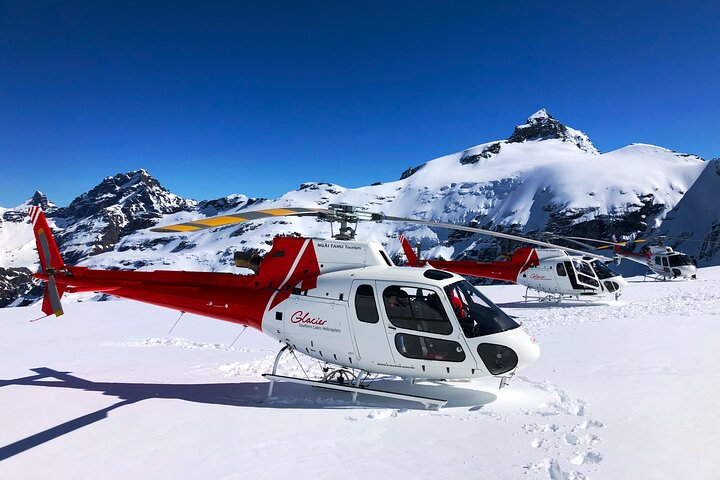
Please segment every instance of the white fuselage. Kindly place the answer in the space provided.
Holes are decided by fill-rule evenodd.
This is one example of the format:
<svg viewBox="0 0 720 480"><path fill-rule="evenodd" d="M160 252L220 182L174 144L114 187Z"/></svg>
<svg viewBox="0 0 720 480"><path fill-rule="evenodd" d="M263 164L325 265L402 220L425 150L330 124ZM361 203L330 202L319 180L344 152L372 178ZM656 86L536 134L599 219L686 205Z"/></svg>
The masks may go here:
<svg viewBox="0 0 720 480"><path fill-rule="evenodd" d="M511 328L492 327L483 336L461 324L445 287L464 281L463 277L447 272L417 268L393 266L381 245L373 242L356 242L313 240L321 273L314 288L303 291L296 289L288 299L266 312L263 319L263 331L298 351L325 362L372 372L416 378L467 378L510 373L535 361L539 355L539 346L517 323ZM396 313L391 293L397 291L405 295L406 309ZM515 361L498 366L487 359L495 353L493 349ZM493 325L513 320L492 320L505 315L493 305L494 310L488 309L488 322ZM498 373L503 365L512 365L512 370ZM440 272L434 277L428 277L427 271ZM435 308L424 313L428 304Z"/></svg>
<svg viewBox="0 0 720 480"><path fill-rule="evenodd" d="M664 246L651 246L647 262L648 267L655 273L664 277L673 278L692 278L696 276L697 272L697 268L684 253L676 252L670 247Z"/></svg>
<svg viewBox="0 0 720 480"><path fill-rule="evenodd" d="M537 249L536 251L538 255L538 264L522 272L518 276L517 283L538 291L552 294L576 296L581 295L594 295L606 292L617 295L620 290L628 284L620 275L601 265L592 266L596 260L584 260L578 256L570 256L562 249Z"/></svg>

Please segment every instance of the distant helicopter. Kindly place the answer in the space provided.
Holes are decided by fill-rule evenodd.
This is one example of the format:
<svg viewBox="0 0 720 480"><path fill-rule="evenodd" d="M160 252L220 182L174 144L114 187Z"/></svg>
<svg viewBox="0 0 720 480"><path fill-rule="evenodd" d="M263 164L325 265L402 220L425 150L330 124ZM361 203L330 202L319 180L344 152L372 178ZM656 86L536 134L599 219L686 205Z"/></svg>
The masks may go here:
<svg viewBox="0 0 720 480"><path fill-rule="evenodd" d="M690 257L684 253L675 251L664 244L667 237L661 236L655 238L656 244L643 247L639 253L623 251L621 247L631 243L641 243L647 241L643 239L635 239L624 241L618 241L614 235L611 241L580 237L567 237L553 236L556 238L572 242L586 248L599 250L613 248L615 264L619 265L623 258L647 266L652 273L660 280L677 279L697 279L697 267ZM590 246L587 242L599 244L601 246Z"/></svg>
<svg viewBox="0 0 720 480"><path fill-rule="evenodd" d="M517 370L533 363L539 357L539 345L522 327L462 277L436 269L395 267L380 243L353 241L358 220L418 222L452 229L454 225L362 212L349 205L331 205L328 209L286 208L247 211L151 229L158 232L184 233L277 216L312 216L340 224L339 232L330 240L276 236L269 252L263 257L251 252L235 252L235 265L253 270L249 275L210 272L101 270L65 265L41 208L29 208L42 270L34 276L46 282L42 306L45 315L63 315L61 296L66 292L99 292L253 327L284 343L274 360L267 397L272 397L274 381L285 381L350 392L354 401L359 393L419 402L429 408L441 408L447 400L369 388L375 374L388 374L410 379L463 379L493 376L499 378L503 388ZM277 375L280 357L285 352L301 352L323 363L324 378L315 380ZM468 231L483 231L459 226Z"/></svg>
<svg viewBox="0 0 720 480"><path fill-rule="evenodd" d="M421 260L419 248L415 253L404 235L400 235L400 241L410 266L428 266L460 274L504 281L526 286L525 299L559 302L564 299L588 300L604 293L612 294L617 301L622 289L628 284L621 275L615 272L604 263L613 259L604 256L584 253L572 256L561 247L547 243L541 248L517 248L508 261L481 262L468 260ZM523 237L515 236L515 240L539 244L544 244ZM529 289L546 294L541 296L529 296Z"/></svg>
<svg viewBox="0 0 720 480"><path fill-rule="evenodd" d="M665 245L665 236L660 236L655 239L657 243L646 247L638 253L622 251L621 247L625 242L613 242L614 253L617 259L617 264L624 258L647 266L652 273L656 275L658 279L664 280L673 279L697 279L697 268L693 261L687 254L675 251L670 247Z"/></svg>

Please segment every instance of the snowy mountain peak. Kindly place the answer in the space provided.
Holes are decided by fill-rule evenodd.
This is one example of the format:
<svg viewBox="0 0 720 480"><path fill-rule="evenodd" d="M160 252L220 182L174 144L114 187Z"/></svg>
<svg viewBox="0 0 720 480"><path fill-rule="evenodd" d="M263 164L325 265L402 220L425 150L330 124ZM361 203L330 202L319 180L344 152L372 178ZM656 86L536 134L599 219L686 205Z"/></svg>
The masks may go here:
<svg viewBox="0 0 720 480"><path fill-rule="evenodd" d="M13 209L13 210L24 213L31 206L40 206L45 212L50 211L56 208L56 205L48 199L44 193L40 191L36 191L29 199L24 202Z"/></svg>
<svg viewBox="0 0 720 480"><path fill-rule="evenodd" d="M149 211L162 214L175 212L185 209L188 205L188 201L172 193L166 189L144 169L140 169L107 177L99 184L87 192L74 199L68 207L58 212L58 216L86 217L97 213L111 206L118 206L134 211Z"/></svg>
<svg viewBox="0 0 720 480"><path fill-rule="evenodd" d="M571 128L564 125L550 115L546 109L542 108L529 117L525 124L516 126L514 131L507 141L510 143L519 143L527 141L537 141L542 140L557 139L575 144L580 150L590 154L599 154L599 152L587 136L583 132Z"/></svg>
<svg viewBox="0 0 720 480"><path fill-rule="evenodd" d="M535 122L539 122L549 120L553 118L547 111L545 108L542 108L536 112L528 118L528 123Z"/></svg>

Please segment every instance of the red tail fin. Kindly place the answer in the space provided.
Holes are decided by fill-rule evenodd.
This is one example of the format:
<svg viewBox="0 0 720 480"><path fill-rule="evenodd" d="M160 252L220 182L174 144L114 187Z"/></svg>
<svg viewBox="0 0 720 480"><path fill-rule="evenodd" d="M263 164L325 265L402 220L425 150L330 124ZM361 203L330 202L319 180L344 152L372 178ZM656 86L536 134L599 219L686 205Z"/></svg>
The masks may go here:
<svg viewBox="0 0 720 480"><path fill-rule="evenodd" d="M405 254L408 261L408 265L413 266L418 266L419 264L418 258L416 254L413 250L409 242L405 236L402 233L399 237L401 244Z"/></svg>
<svg viewBox="0 0 720 480"><path fill-rule="evenodd" d="M65 267L56 243L46 219L44 213L40 207L34 206L29 208L29 214L31 218L38 252L42 269L45 274L49 268L57 270Z"/></svg>
<svg viewBox="0 0 720 480"><path fill-rule="evenodd" d="M42 273L48 276L48 282L45 286L42 308L42 311L47 315L54 314L57 316L63 315L63 311L60 300L65 290L65 285L58 285L55 281L54 274L56 270L64 269L65 265L61 257L56 243L41 207L34 206L29 208L29 214L31 218L42 271Z"/></svg>

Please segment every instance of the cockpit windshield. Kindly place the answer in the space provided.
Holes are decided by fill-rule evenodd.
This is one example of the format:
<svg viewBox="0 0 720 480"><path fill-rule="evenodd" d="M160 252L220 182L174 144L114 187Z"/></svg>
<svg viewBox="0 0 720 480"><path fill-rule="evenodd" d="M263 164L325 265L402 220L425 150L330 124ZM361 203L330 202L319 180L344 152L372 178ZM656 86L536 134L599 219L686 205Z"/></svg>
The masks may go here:
<svg viewBox="0 0 720 480"><path fill-rule="evenodd" d="M670 267L676 267L687 266L694 265L690 259L687 255L683 254L675 254L668 256L668 258Z"/></svg>
<svg viewBox="0 0 720 480"><path fill-rule="evenodd" d="M452 306L455 314L466 337L472 338L501 332L519 327L519 325L468 282L464 280L445 287L445 291Z"/></svg>
<svg viewBox="0 0 720 480"><path fill-rule="evenodd" d="M619 274L610 268L599 260L596 260L590 263L597 276L601 280L619 276Z"/></svg>

